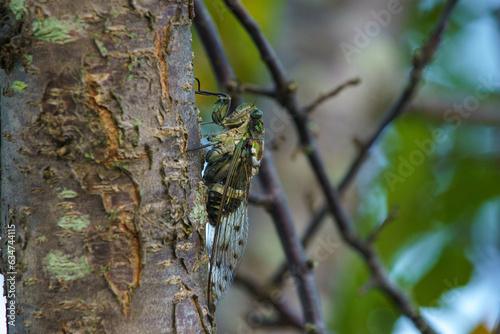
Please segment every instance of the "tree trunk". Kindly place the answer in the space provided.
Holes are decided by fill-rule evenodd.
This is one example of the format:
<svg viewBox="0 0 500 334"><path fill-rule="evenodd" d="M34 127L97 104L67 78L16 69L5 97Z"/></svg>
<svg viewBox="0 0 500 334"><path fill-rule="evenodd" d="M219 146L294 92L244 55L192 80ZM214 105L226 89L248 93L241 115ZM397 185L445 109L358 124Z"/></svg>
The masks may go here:
<svg viewBox="0 0 500 334"><path fill-rule="evenodd" d="M205 192L200 173L203 162L200 153L186 153L187 148L199 145L200 132L193 88L193 73L190 30L193 11L191 0L165 1L118 0L108 1L74 0L37 1L11 0L3 3L4 23L11 15L11 33L0 40L6 42L0 53L1 113L1 167L2 271L6 279L8 331L13 333L207 333L213 329L206 312L207 257L204 244Z"/></svg>

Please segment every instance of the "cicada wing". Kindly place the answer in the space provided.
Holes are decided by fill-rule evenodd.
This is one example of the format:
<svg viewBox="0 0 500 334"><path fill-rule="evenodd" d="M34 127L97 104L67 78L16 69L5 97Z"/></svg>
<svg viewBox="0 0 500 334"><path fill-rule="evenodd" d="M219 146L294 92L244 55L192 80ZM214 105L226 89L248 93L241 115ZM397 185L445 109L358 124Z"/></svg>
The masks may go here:
<svg viewBox="0 0 500 334"><path fill-rule="evenodd" d="M242 140L237 146L233 155L230 168L222 191L219 212L214 227L207 223L207 242L210 256L209 275L208 298L210 311L214 312L217 304L223 299L233 280L240 263L246 245L248 229L247 212L248 191L252 174L251 155L251 146L248 140Z"/></svg>
<svg viewBox="0 0 500 334"><path fill-rule="evenodd" d="M248 230L248 220L246 214L246 204L241 203L236 212L221 220L218 238L220 245L212 249L207 250L216 256L211 256L209 267L210 272L209 283L209 291L208 289L210 311L214 312L216 306L220 303L231 286L240 263L246 246ZM215 238L216 229L207 223L207 240Z"/></svg>

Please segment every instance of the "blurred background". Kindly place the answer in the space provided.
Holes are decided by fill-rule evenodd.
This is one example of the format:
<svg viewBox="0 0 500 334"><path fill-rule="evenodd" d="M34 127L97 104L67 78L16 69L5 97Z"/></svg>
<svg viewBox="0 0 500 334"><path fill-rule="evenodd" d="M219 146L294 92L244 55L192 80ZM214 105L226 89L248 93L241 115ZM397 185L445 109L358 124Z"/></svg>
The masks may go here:
<svg viewBox="0 0 500 334"><path fill-rule="evenodd" d="M460 0L434 62L426 69L418 96L404 115L386 129L343 198L360 234L367 235L393 212L396 216L381 233L375 244L393 279L421 309L424 317L442 334L493 333L500 315L500 0ZM298 87L298 96L303 105L351 78L360 77L361 84L346 90L314 111L310 125L315 132L331 178L338 184L357 152L355 142L369 137L380 119L401 92L408 79L413 51L422 44L439 19L444 0L396 1L400 5L392 8L389 0L248 0L242 2L258 22ZM315 271L325 317L331 333L379 334L392 333L418 333L382 293L367 288L369 276L365 265L359 256L341 242L331 217L327 217L307 254L318 264ZM267 150L273 146L278 171L293 211L297 230L302 234L313 214L324 202L318 185L303 154L296 152L297 138L286 111L266 97L247 94L246 100L257 104L265 113ZM204 0L218 26L228 56L240 81L271 88L271 80L252 41L220 0ZM284 260L284 253L270 217L259 207L250 207L249 241L240 274L266 285ZM234 284L217 311L218 333L284 333L283 329L266 328L262 322L271 315L267 305L255 302L242 287ZM201 80L203 89L217 91L214 75L194 28L193 40L195 75ZM293 282L290 278L279 291L285 303L301 314ZM197 102L205 121L209 121L214 98L197 96ZM251 192L260 193L259 184L254 180ZM207 133L218 129L207 127L202 130Z"/></svg>

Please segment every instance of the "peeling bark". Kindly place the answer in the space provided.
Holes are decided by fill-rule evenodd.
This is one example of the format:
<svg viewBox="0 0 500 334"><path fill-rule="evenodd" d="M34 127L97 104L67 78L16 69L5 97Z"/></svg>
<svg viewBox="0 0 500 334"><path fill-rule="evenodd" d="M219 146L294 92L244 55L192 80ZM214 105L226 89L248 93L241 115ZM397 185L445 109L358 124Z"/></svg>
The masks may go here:
<svg viewBox="0 0 500 334"><path fill-rule="evenodd" d="M8 326L9 333L208 333L214 330L206 305L207 256L204 248L205 192L200 173L203 162L200 154L186 153L187 148L199 145L200 132L194 93L190 27L193 14L192 0L166 1L115 0L111 1L10 1L10 7L3 6L16 20L16 31L3 39L0 51L1 117L1 164L2 274L10 272L6 234L11 226L15 227L15 300L16 309L15 326Z"/></svg>

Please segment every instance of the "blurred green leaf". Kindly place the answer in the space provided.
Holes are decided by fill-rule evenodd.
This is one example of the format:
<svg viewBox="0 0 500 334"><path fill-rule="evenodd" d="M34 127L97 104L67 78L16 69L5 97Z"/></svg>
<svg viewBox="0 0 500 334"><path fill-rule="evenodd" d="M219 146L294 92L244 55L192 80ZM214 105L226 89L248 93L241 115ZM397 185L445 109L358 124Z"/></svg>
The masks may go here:
<svg viewBox="0 0 500 334"><path fill-rule="evenodd" d="M401 250L396 254L390 275L391 279L397 280L404 288L413 288L433 267L441 257L444 249L451 239L453 234L445 227L436 231L432 231L413 236Z"/></svg>

